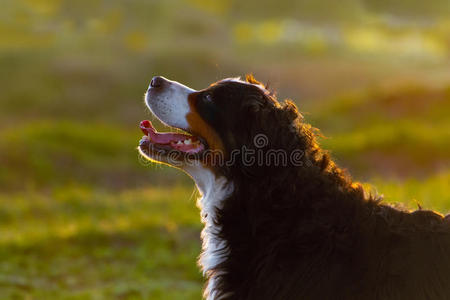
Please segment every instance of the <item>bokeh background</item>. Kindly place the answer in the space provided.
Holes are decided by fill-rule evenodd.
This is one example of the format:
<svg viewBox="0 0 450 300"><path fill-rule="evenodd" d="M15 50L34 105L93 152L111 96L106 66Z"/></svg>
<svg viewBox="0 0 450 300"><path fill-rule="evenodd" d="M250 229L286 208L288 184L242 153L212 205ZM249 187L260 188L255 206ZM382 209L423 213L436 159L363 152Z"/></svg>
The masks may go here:
<svg viewBox="0 0 450 300"><path fill-rule="evenodd" d="M198 195L191 180L180 172L166 167L148 164L138 157L136 147L142 135L138 127L140 121L151 117L143 102L143 95L153 75L162 75L199 89L218 79L251 73L277 91L279 98L292 98L309 121L323 132L322 146L330 150L340 165L348 169L356 180L372 183L366 187L386 195L386 202L399 201L412 210L420 206L447 213L450 208L450 6L448 0L421 1L417 0L277 0L160 0L1 0L0 19L0 299L200 299L202 279L195 262L200 250L200 223L195 201Z"/></svg>

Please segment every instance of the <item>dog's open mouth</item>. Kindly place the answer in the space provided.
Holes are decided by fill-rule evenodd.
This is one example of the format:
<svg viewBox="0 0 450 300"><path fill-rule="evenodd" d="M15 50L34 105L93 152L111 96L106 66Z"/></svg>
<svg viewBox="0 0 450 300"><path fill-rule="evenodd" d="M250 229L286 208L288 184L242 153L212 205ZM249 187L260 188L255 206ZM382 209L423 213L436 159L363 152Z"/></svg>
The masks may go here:
<svg viewBox="0 0 450 300"><path fill-rule="evenodd" d="M178 151L183 153L192 154L198 154L202 152L206 149L206 143L203 142L200 137L198 137L188 134L172 132L167 132L161 133L156 131L151 122L147 120L145 120L140 123L140 127L144 135L139 144L141 149L144 153L149 154L153 150L174 151Z"/></svg>

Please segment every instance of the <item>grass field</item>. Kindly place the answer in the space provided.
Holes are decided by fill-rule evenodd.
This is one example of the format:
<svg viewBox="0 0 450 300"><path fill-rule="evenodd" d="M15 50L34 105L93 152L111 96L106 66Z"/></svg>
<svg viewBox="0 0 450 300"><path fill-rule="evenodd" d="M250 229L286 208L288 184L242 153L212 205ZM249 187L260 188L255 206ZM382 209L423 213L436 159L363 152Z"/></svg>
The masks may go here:
<svg viewBox="0 0 450 300"><path fill-rule="evenodd" d="M198 218L194 198L188 199L193 190L185 187L137 189L115 193L78 186L70 186L41 193L31 192L1 195L0 200L1 223L0 228L0 299L195 299L199 299L201 291L201 277L194 262L200 247Z"/></svg>

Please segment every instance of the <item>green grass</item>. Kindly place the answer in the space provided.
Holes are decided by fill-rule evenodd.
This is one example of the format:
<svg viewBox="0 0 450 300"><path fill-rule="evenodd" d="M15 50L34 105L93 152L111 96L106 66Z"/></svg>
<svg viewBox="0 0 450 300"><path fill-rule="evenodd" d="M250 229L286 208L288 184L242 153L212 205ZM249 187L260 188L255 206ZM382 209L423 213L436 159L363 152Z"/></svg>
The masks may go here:
<svg viewBox="0 0 450 300"><path fill-rule="evenodd" d="M371 182L365 185L368 189L376 192L384 196L384 201L395 205L400 204L404 206L404 208L411 210L415 210L420 208L428 210L435 210L445 215L446 214L450 213L450 194L448 190L450 179L450 172L444 172L423 179L413 178L405 180L388 180L380 178L371 179Z"/></svg>
<svg viewBox="0 0 450 300"><path fill-rule="evenodd" d="M390 122L375 122L370 125L357 127L350 131L335 133L328 137L321 140L322 147L331 151L332 155L345 166L350 168L355 175L367 178L383 174L391 176L395 175L404 177L433 175L436 169L442 169L446 162L450 161L450 125L449 121L429 123L410 120L401 120Z"/></svg>
<svg viewBox="0 0 450 300"><path fill-rule="evenodd" d="M372 150L388 153L394 151L402 151L412 155L416 155L419 159L424 156L439 157L448 156L448 150L450 147L450 122L446 122L442 124L437 123L429 124L417 123L409 120L407 121L399 121L387 123L375 123L370 126L359 128L354 128L352 131L333 136L328 139L323 140L324 146L331 148L340 154L348 156Z"/></svg>
<svg viewBox="0 0 450 300"><path fill-rule="evenodd" d="M101 186L114 189L135 186L170 184L176 182L187 183L189 179L181 173L166 167L149 167L149 163L139 158L137 146L142 135L137 125L131 129L103 123L48 120L42 120L6 127L0 130L0 189L15 190L25 187L40 188L56 187L68 184L79 184Z"/></svg>
<svg viewBox="0 0 450 300"><path fill-rule="evenodd" d="M200 250L199 232L201 228L192 187L157 188L131 190L115 193L78 186L71 186L44 192L32 191L0 195L0 299L200 299L202 280L195 262Z"/></svg>

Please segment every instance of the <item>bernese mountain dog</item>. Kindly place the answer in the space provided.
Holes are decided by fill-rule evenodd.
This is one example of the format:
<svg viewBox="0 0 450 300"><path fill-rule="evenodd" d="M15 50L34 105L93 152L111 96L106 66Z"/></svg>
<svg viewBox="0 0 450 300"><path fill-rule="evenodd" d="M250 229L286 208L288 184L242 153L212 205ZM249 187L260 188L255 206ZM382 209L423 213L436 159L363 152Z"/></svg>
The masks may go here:
<svg viewBox="0 0 450 300"><path fill-rule="evenodd" d="M140 126L145 135L140 142L139 151L147 159L174 166L184 171L193 178L201 195L198 203L204 228L201 234L203 243L199 264L207 281L203 296L208 300L229 299L279 300L303 299L450 299L450 219L434 212L420 209L413 212L404 211L382 203L380 197L367 192L332 161L327 153L318 146L316 130L308 125L292 101L277 102L276 97L250 75L244 81L237 78L224 79L198 91L176 82L157 76L152 79L145 97L146 104L154 115L163 123L179 130L169 133L161 133L155 130L150 121L143 121Z"/></svg>

